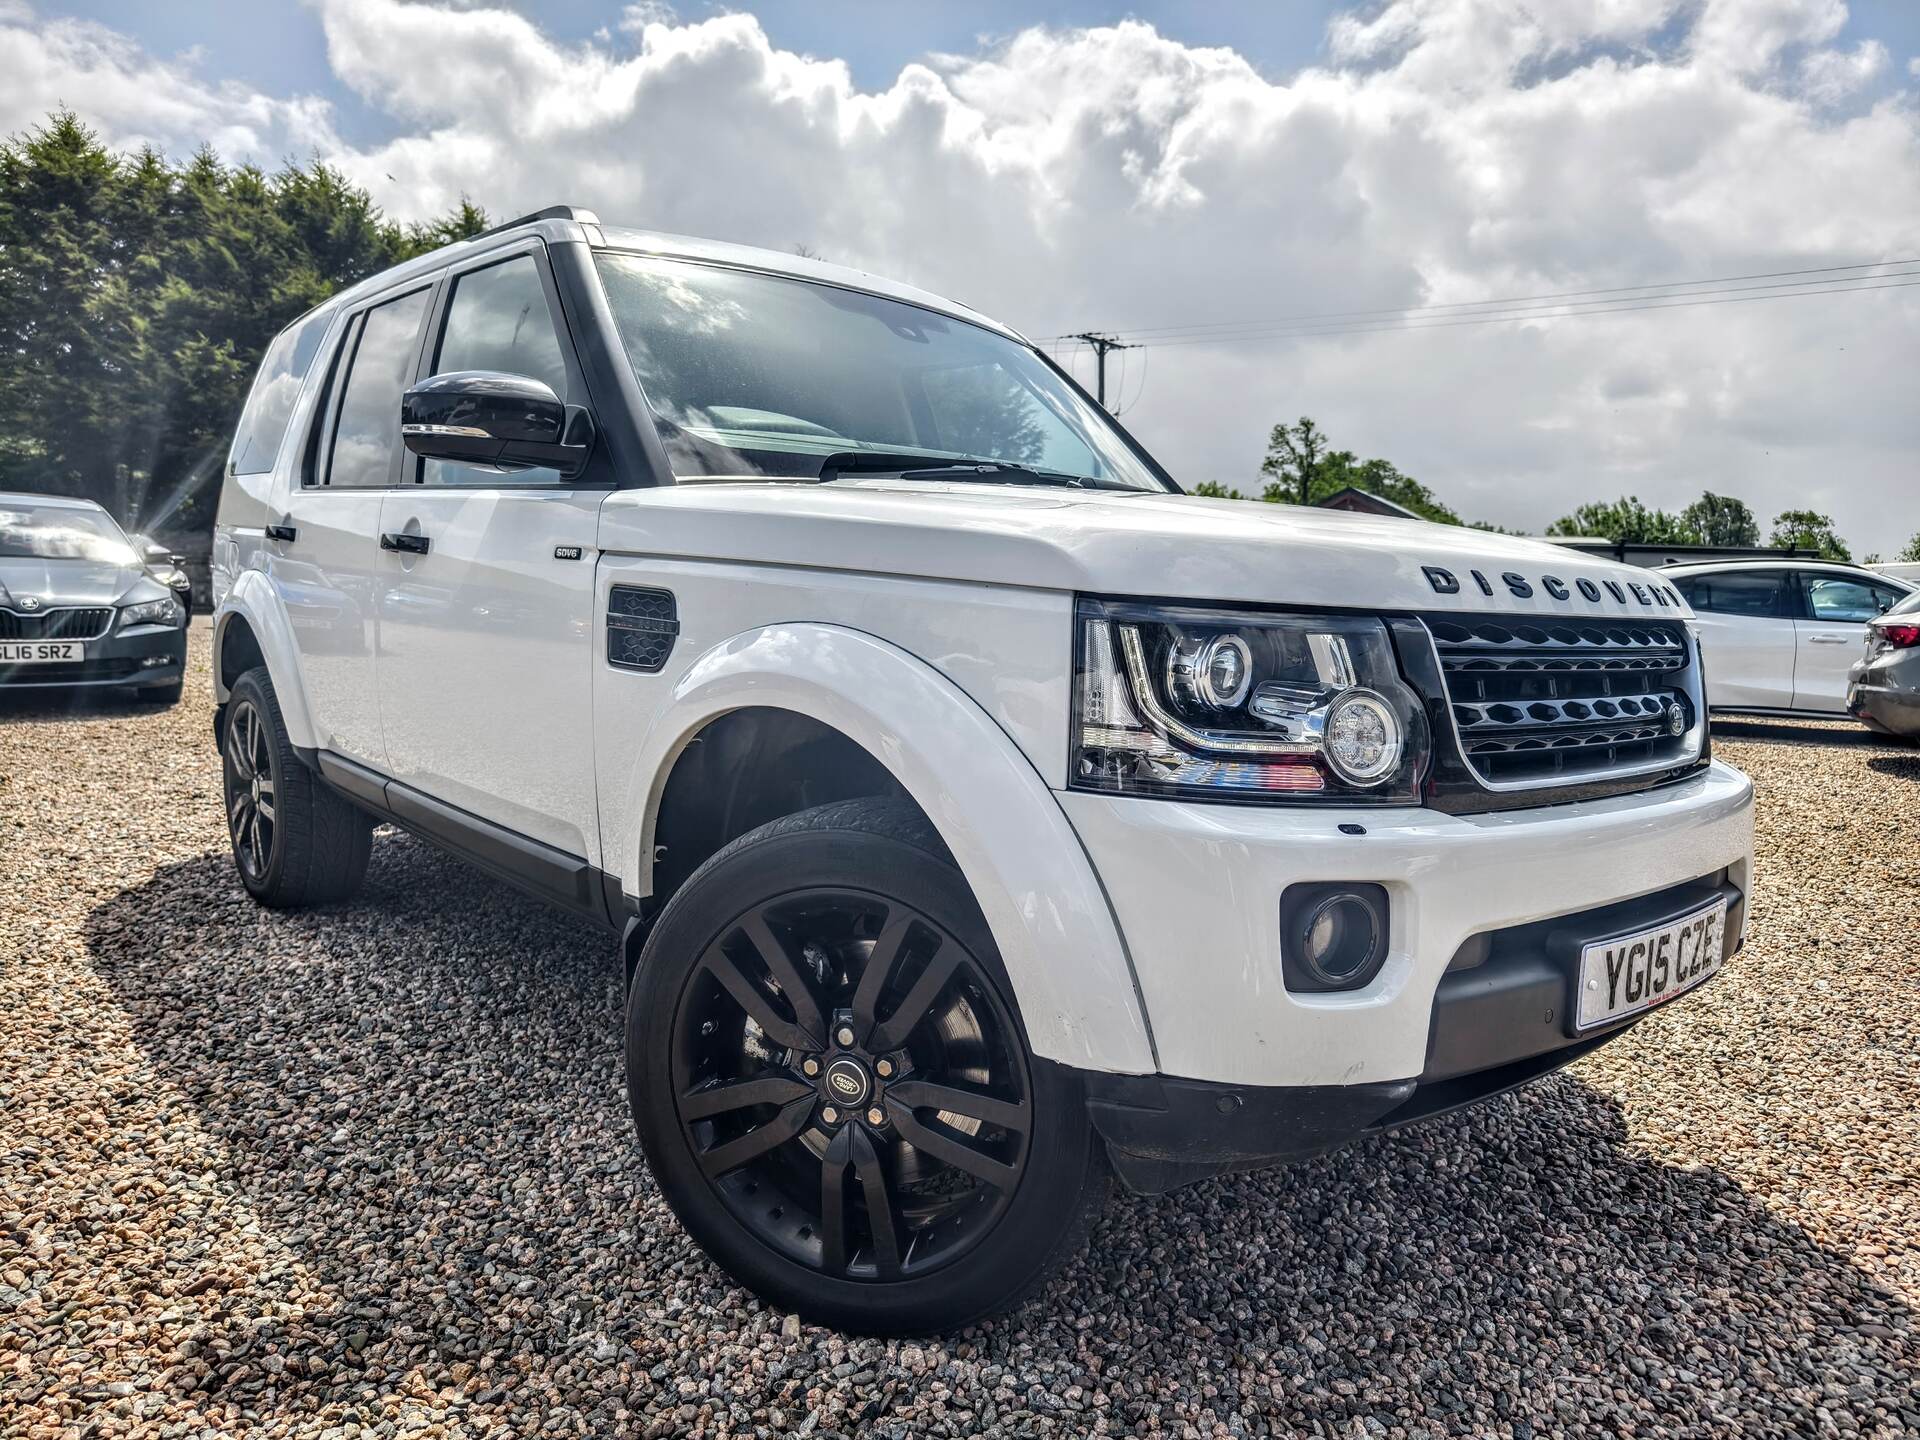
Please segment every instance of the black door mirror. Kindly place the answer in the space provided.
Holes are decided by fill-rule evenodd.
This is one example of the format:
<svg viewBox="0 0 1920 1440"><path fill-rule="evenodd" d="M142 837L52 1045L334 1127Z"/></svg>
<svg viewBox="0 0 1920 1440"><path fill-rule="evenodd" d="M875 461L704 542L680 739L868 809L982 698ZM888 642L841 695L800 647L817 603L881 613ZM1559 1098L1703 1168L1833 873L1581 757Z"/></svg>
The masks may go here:
<svg viewBox="0 0 1920 1440"><path fill-rule="evenodd" d="M546 466L570 478L583 472L592 450L595 430L591 414L584 406L563 404L549 385L528 377L488 371L459 371L429 377L409 389L402 398L401 433L409 451L425 458L514 469Z"/></svg>

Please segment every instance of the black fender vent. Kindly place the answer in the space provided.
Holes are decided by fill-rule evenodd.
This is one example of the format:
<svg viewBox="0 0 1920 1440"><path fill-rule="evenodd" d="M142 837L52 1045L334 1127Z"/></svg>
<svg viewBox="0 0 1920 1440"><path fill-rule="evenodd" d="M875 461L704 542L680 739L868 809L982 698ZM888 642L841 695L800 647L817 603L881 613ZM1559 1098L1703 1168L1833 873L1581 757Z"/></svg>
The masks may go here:
<svg viewBox="0 0 1920 1440"><path fill-rule="evenodd" d="M611 589L607 619L608 662L615 667L651 673L662 671L680 630L674 593L656 588L618 585Z"/></svg>

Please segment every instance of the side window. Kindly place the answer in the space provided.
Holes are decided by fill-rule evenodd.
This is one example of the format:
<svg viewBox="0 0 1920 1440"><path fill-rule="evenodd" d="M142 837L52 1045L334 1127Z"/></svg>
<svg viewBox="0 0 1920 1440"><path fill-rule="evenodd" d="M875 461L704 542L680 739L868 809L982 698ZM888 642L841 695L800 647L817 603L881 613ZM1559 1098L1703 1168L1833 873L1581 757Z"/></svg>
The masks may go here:
<svg viewBox="0 0 1920 1440"><path fill-rule="evenodd" d="M336 487L382 487L392 482L395 458L400 450L400 405L402 392L411 376L416 344L431 292L424 289L372 308L366 314L346 370L326 484Z"/></svg>
<svg viewBox="0 0 1920 1440"><path fill-rule="evenodd" d="M1098 474L1097 463L1086 445L1021 381L996 362L921 371L919 380L934 432L921 441L931 448L1081 474Z"/></svg>
<svg viewBox="0 0 1920 1440"><path fill-rule="evenodd" d="M1773 617L1778 615L1783 576L1779 571L1760 571L1750 572L1732 571L1691 577L1686 592L1689 602L1696 610L1720 614L1755 617Z"/></svg>
<svg viewBox="0 0 1920 1440"><path fill-rule="evenodd" d="M282 332L267 349L237 427L229 457L229 471L240 475L271 471L307 374L327 330L331 314L313 314Z"/></svg>
<svg viewBox="0 0 1920 1440"><path fill-rule="evenodd" d="M1814 619L1835 622L1862 621L1871 620L1895 603L1899 596L1892 588L1844 577L1810 574L1805 575L1805 588L1810 611Z"/></svg>
<svg viewBox="0 0 1920 1440"><path fill-rule="evenodd" d="M546 382L563 402L570 398L567 374L558 332L534 258L523 255L461 275L454 281L433 374L479 369L523 376ZM558 472L546 469L527 469L504 472L488 467L428 460L421 475L425 483L444 485L485 485L501 483L503 478L517 484L558 482Z"/></svg>

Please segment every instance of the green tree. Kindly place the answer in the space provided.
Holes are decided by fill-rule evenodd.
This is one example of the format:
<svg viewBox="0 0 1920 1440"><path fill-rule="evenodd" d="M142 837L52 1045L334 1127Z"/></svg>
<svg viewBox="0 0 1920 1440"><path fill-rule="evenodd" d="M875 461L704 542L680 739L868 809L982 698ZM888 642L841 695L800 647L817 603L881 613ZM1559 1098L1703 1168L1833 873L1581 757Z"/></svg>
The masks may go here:
<svg viewBox="0 0 1920 1440"><path fill-rule="evenodd" d="M1247 498L1237 489L1233 489L1214 481L1206 481L1196 485L1190 493L1196 496L1211 498L1233 499L1238 500Z"/></svg>
<svg viewBox="0 0 1920 1440"><path fill-rule="evenodd" d="M1836 534L1831 517L1809 510L1788 510L1776 515L1769 543L1777 547L1792 547L1814 550L1823 558L1846 561L1851 559L1850 550Z"/></svg>
<svg viewBox="0 0 1920 1440"><path fill-rule="evenodd" d="M1270 433L1268 452L1259 469L1270 481L1262 498L1271 501L1308 505L1326 491L1322 477L1322 463L1326 453L1325 435L1309 417L1302 416L1293 427L1282 423L1274 426Z"/></svg>
<svg viewBox="0 0 1920 1440"><path fill-rule="evenodd" d="M1717 495L1709 491L1681 512L1680 523L1698 533L1705 544L1730 547L1752 547L1760 544L1758 524L1750 508L1737 498Z"/></svg>
<svg viewBox="0 0 1920 1440"><path fill-rule="evenodd" d="M338 289L409 256L485 229L485 213L467 201L441 220L407 227L385 220L365 193L326 165L288 165L271 176L252 166L228 167L208 148L177 164L151 150L115 155L70 111L61 110L43 126L0 144L0 485L97 498L123 521L205 544L221 458L258 357L279 329Z"/></svg>
<svg viewBox="0 0 1920 1440"><path fill-rule="evenodd" d="M1641 544L1702 544L1700 532L1684 519L1661 510L1647 507L1635 497L1629 496L1614 502L1591 502L1554 521L1545 532L1550 536L1579 536L1602 537L1618 543Z"/></svg>
<svg viewBox="0 0 1920 1440"><path fill-rule="evenodd" d="M1321 470L1316 499L1320 499L1350 485L1402 506L1427 519L1448 524L1461 524L1458 514L1437 499L1428 488L1387 461L1379 458L1357 461L1351 451L1339 451L1328 454Z"/></svg>
<svg viewBox="0 0 1920 1440"><path fill-rule="evenodd" d="M1920 562L1920 533L1916 533L1894 559L1903 562Z"/></svg>
<svg viewBox="0 0 1920 1440"><path fill-rule="evenodd" d="M1329 449L1326 435L1310 417L1303 416L1296 424L1273 426L1261 472L1267 479L1259 498L1269 503L1316 504L1346 487L1355 487L1402 506L1423 517L1443 523L1459 524L1459 516L1436 498L1428 488L1384 459L1360 460L1353 451ZM1217 488L1201 492L1238 498L1238 492Z"/></svg>

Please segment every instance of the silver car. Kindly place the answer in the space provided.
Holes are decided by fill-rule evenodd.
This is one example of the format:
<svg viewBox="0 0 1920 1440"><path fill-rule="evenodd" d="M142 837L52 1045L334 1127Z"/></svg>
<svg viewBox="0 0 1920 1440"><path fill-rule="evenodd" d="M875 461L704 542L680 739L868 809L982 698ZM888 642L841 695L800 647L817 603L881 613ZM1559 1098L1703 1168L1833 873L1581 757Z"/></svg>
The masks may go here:
<svg viewBox="0 0 1920 1440"><path fill-rule="evenodd" d="M1869 623L1863 656L1852 665L1848 679L1847 710L1873 730L1910 742L1920 742L1920 592L1915 592Z"/></svg>

